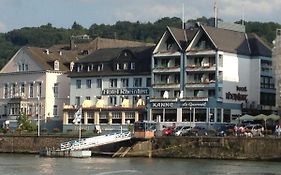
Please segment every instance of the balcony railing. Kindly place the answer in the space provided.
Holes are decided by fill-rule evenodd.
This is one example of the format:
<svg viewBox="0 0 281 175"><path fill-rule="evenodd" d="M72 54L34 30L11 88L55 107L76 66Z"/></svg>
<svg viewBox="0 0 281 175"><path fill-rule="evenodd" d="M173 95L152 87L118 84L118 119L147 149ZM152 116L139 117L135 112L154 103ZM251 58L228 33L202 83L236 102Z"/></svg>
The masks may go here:
<svg viewBox="0 0 281 175"><path fill-rule="evenodd" d="M180 72L180 67L178 66L169 67L163 66L158 66L154 68L153 71L154 73L159 72Z"/></svg>
<svg viewBox="0 0 281 175"><path fill-rule="evenodd" d="M167 88L180 88L180 84L178 83L154 83L156 84L152 84L152 87L156 89Z"/></svg>
<svg viewBox="0 0 281 175"><path fill-rule="evenodd" d="M216 69L216 64L204 63L204 65L203 63L201 67L201 65L197 65L193 64L189 65L186 66L186 71L192 72L203 71L215 71Z"/></svg>
<svg viewBox="0 0 281 175"><path fill-rule="evenodd" d="M206 81L200 82L202 81L192 82L186 83L185 87L186 86L188 88L200 88L198 87L203 88L215 88L215 80L209 80L211 81Z"/></svg>

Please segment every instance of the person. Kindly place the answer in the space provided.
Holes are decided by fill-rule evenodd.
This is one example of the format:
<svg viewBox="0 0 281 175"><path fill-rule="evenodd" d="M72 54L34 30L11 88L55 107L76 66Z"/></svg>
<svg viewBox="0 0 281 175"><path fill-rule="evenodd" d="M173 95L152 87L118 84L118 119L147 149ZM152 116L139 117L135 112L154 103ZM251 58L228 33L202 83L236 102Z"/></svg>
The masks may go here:
<svg viewBox="0 0 281 175"><path fill-rule="evenodd" d="M280 136L281 132L281 127L278 123L275 127L275 132L278 137Z"/></svg>

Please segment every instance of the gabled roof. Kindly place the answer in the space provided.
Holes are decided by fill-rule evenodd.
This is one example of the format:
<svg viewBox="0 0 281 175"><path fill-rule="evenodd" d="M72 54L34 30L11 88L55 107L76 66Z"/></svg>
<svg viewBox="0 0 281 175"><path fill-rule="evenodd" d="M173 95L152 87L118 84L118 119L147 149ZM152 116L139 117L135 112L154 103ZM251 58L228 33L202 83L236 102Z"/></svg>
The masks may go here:
<svg viewBox="0 0 281 175"><path fill-rule="evenodd" d="M249 35L248 33L248 38L250 46L252 52L252 56L260 56L271 57L272 55L272 51L269 46L262 41L261 38L259 38L256 34L252 33L250 33Z"/></svg>
<svg viewBox="0 0 281 175"><path fill-rule="evenodd" d="M246 33L233 31L224 29L207 26L202 26L202 28L209 36L215 44L216 45L218 50L227 51L225 52L235 53L243 55L250 55L251 53L248 43L246 35Z"/></svg>
<svg viewBox="0 0 281 175"><path fill-rule="evenodd" d="M215 44L218 50L233 53L244 55L258 56L271 56L271 50L257 35L253 34L249 34L242 32L240 32L224 29L201 25L201 27Z"/></svg>
<svg viewBox="0 0 281 175"><path fill-rule="evenodd" d="M54 70L53 63L56 59L57 60L61 63L60 64L59 66L61 71L66 71L70 69L64 64L67 64L76 59L77 54L74 53L70 51L61 51L61 55L60 52L57 50L48 50L49 54L47 54L47 49L34 47L24 47L23 49L27 52L32 59L44 70Z"/></svg>
<svg viewBox="0 0 281 175"><path fill-rule="evenodd" d="M185 50L188 45L192 39L193 39L195 35L198 30L199 29L188 30L175 28L173 27L167 27L167 28L170 32L179 46L182 50Z"/></svg>

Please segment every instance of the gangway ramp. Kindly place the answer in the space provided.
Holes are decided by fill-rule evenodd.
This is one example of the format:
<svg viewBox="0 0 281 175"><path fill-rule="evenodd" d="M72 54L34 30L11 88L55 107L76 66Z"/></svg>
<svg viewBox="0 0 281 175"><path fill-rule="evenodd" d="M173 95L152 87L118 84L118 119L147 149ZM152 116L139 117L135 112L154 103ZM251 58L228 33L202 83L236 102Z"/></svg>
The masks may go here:
<svg viewBox="0 0 281 175"><path fill-rule="evenodd" d="M130 132L127 132L123 133L116 133L98 136L88 138L84 138L79 140L73 140L66 142L64 142L60 144L60 150L82 150L96 147L108 144L110 144L124 141L132 139L131 138L131 134Z"/></svg>

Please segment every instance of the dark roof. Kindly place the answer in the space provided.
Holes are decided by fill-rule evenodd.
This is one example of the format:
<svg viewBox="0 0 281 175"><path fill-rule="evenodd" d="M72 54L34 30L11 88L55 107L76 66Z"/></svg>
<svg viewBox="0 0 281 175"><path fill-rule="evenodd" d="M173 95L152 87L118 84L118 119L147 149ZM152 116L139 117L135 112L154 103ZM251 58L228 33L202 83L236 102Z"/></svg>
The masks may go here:
<svg viewBox="0 0 281 175"><path fill-rule="evenodd" d="M174 37L178 44L180 45L181 49L185 50L188 45L190 42L194 37L198 30L199 29L194 29L190 30L180 29L172 27L167 27L168 29Z"/></svg>
<svg viewBox="0 0 281 175"><path fill-rule="evenodd" d="M248 34L243 32L239 32L225 29L218 28L207 26L202 26L202 28L209 36L214 43L218 50L226 51L227 52L245 55L258 56L256 55L265 56L271 56L271 49L264 43L261 40L257 35L253 34Z"/></svg>
<svg viewBox="0 0 281 175"><path fill-rule="evenodd" d="M114 75L118 76L135 75L150 75L151 71L151 66L152 52L154 48L154 46L144 46L140 47L133 47L127 48L129 47L121 48L111 48L99 49L75 62L74 70L68 74L70 77L74 77L97 76L110 76ZM114 64L118 62L124 62L122 55L125 52L130 53L132 57L131 61L135 63L135 70L120 70L116 71L115 68ZM94 65L103 64L103 70L101 71L94 70L89 72L87 71L77 72L77 66L81 65L81 64L85 65L94 64Z"/></svg>
<svg viewBox="0 0 281 175"><path fill-rule="evenodd" d="M250 45L250 46L252 53L253 56L260 56L271 57L272 55L272 51L269 46L262 41L256 34L252 33L250 33L249 35L248 33L248 38Z"/></svg>

